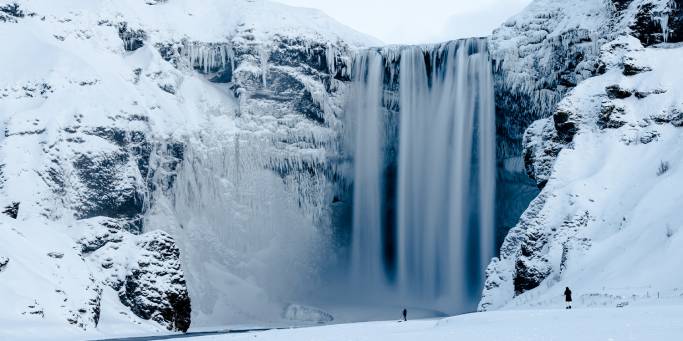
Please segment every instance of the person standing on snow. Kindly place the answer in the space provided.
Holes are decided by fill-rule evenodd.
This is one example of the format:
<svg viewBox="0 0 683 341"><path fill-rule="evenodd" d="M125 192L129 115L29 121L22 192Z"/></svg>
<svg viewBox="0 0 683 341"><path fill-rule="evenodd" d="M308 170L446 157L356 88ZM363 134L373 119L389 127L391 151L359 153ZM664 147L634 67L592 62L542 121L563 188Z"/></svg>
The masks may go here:
<svg viewBox="0 0 683 341"><path fill-rule="evenodd" d="M402 315L403 314L404 321L407 321L407 309L403 309Z"/></svg>
<svg viewBox="0 0 683 341"><path fill-rule="evenodd" d="M572 291L567 286L564 292L566 307L566 309L571 309L572 297Z"/></svg>

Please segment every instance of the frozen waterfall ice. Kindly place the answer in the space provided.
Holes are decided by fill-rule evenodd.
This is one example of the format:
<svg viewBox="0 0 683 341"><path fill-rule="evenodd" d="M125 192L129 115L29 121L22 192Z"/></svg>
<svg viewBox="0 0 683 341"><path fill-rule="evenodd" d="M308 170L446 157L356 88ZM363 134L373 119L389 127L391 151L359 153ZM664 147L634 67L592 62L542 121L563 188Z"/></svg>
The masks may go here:
<svg viewBox="0 0 683 341"><path fill-rule="evenodd" d="M349 134L354 158L354 189L352 255L352 281L359 287L389 291L405 303L452 313L474 310L483 283L485 267L494 254L495 138L495 111L491 63L485 39L468 39L432 46L410 46L370 50L359 53L354 62L354 86L347 113L348 123L356 134Z"/></svg>

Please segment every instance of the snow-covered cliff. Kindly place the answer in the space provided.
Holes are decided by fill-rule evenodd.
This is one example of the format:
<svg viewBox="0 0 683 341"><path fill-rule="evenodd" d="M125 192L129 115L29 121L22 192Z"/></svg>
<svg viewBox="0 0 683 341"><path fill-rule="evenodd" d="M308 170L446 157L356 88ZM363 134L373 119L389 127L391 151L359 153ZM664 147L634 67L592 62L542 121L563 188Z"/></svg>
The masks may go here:
<svg viewBox="0 0 683 341"><path fill-rule="evenodd" d="M564 286L572 286L585 305L605 303L610 297L626 302L656 292L675 294L677 278L664 270L680 266L679 257L672 255L680 246L676 237L680 215L674 204L680 197L674 190L680 181L675 165L681 154L677 145L680 138L680 91L682 75L677 65L681 59L680 35L680 3L673 1L616 1L612 3L592 1L593 9L582 13L588 18L610 18L595 25L604 29L593 32L591 40L602 42L591 49L593 67L587 75L598 75L580 82L554 107L552 116L535 122L525 131L523 155L527 171L543 189L505 239L499 256L490 264L480 309L485 310L505 307L558 304ZM580 15L583 7L571 2L560 9L564 16ZM551 92L560 98L566 89ZM529 65L532 72L545 69Z"/></svg>
<svg viewBox="0 0 683 341"><path fill-rule="evenodd" d="M339 116L352 49L378 43L373 39L346 28L315 10L297 9L266 1L229 0L115 1L69 1L25 0L0 2L0 116L5 134L0 138L1 170L0 204L20 203L17 219L2 219L1 242L19 246L1 248L0 297L7 304L1 320L24 322L36 319L51 324L72 324L79 329L107 328L101 322L141 323L139 319L156 321L147 327L187 330L192 318L205 323L223 323L232 318L246 319L285 305L292 292L278 292L266 273L279 271L283 282L278 288L296 288L302 278L311 278L325 255L336 187ZM296 240L297 248L278 248ZM35 287L21 285L27 281L37 283ZM230 297L229 304L216 298Z"/></svg>

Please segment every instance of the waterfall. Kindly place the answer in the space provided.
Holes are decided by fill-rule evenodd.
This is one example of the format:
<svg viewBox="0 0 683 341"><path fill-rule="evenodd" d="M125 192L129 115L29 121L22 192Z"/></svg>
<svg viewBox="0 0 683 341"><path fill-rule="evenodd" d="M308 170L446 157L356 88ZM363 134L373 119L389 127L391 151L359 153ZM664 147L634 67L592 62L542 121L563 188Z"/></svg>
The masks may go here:
<svg viewBox="0 0 683 341"><path fill-rule="evenodd" d="M495 136L495 112L491 64L485 39L468 39L432 46L410 46L366 51L357 56L354 63L354 89L348 112L348 119L353 131L354 171L354 199L352 251L353 281L360 287L390 289L405 303L456 313L474 309L483 283L485 267L494 254ZM393 125L399 132L394 139L390 138Z"/></svg>
<svg viewBox="0 0 683 341"><path fill-rule="evenodd" d="M354 275L359 278L354 282L359 283L361 278L373 277L372 284L381 284L382 272L382 249L374 246L381 238L381 203L382 149L381 140L383 77L384 66L382 56L373 50L357 57L354 77L358 80L352 91L351 101L352 111L361 114L355 116L356 121L353 125L355 129L354 150L355 163L354 174L355 187L363 189L354 191L354 205L353 226L370 226L374 228L365 228L354 231L352 246L353 262L356 266Z"/></svg>

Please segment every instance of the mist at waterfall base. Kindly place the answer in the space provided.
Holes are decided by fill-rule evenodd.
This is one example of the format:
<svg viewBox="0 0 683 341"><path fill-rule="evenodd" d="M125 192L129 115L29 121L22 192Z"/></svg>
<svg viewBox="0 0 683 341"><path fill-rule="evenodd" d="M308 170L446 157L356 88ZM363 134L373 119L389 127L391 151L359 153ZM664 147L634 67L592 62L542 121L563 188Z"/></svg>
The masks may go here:
<svg viewBox="0 0 683 341"><path fill-rule="evenodd" d="M475 310L480 295L486 266L494 254L495 158L495 113L491 65L485 39L468 39L431 46L412 46L369 50L357 55L353 68L354 84L347 111L347 136L354 163L353 224L351 243L351 283L353 290L367 302L387 302L452 314Z"/></svg>
<svg viewBox="0 0 683 341"><path fill-rule="evenodd" d="M407 306L412 317L459 313L474 310L480 294L484 268L493 255L494 159L495 155L493 93L490 62L485 39L471 39L429 46L407 46L365 50L355 56L343 115L342 152L350 156L351 166L344 174L354 188L338 183L325 172L309 172L307 166L327 160L322 147L319 153L303 153L274 145L271 135L248 131L253 127L248 115L223 115L219 113L236 111L238 98L224 98L222 107L206 118L211 124L179 145L157 146L150 161L157 170L150 181L156 183L146 223L174 234L180 246L191 300L193 328L231 324L300 323L298 313L290 317L288 307L303 305L331 313L336 322L391 319ZM325 141L326 135L315 136L315 141ZM287 134L272 126L274 134Z"/></svg>

